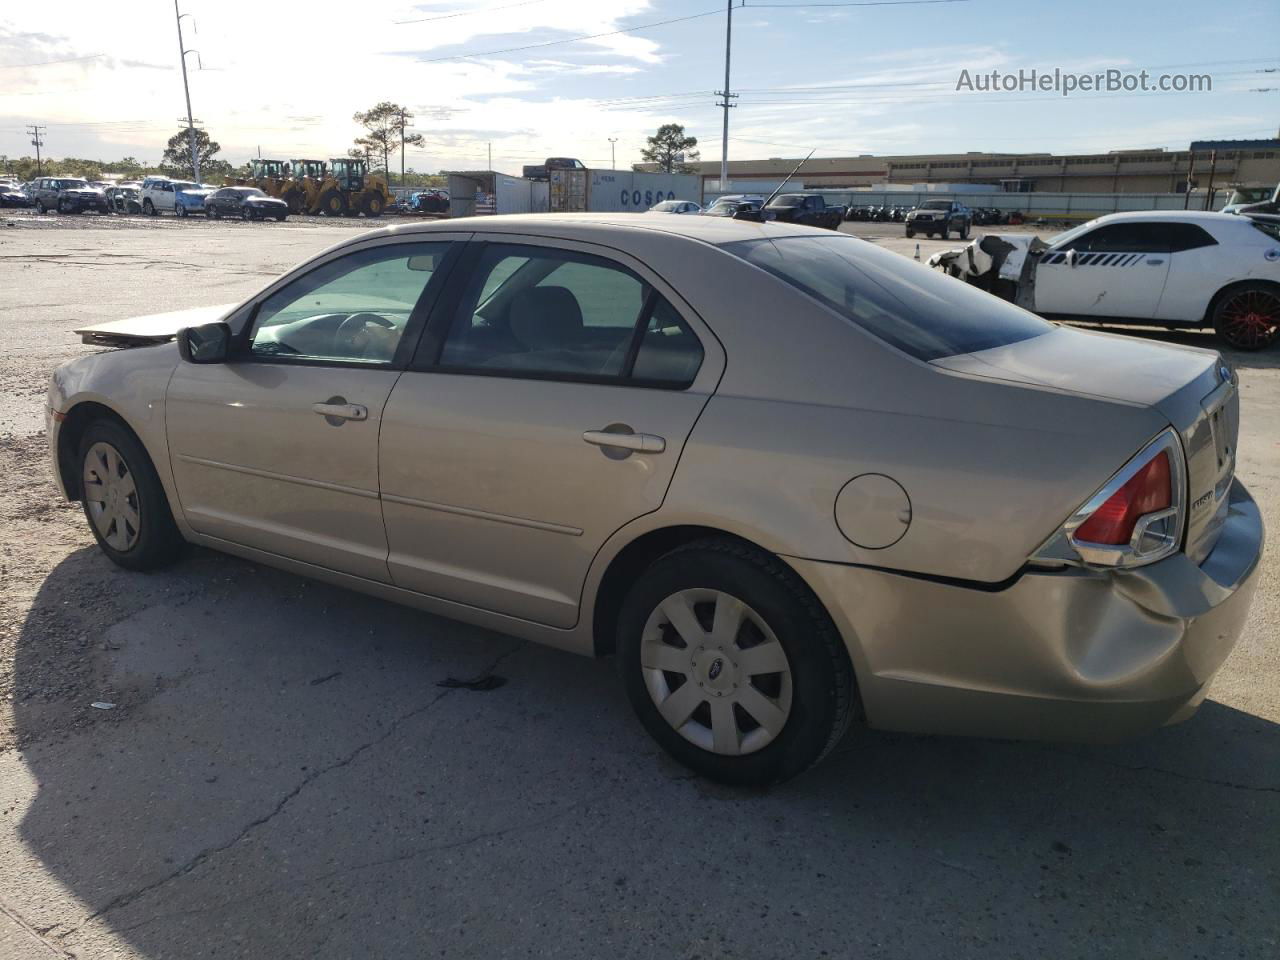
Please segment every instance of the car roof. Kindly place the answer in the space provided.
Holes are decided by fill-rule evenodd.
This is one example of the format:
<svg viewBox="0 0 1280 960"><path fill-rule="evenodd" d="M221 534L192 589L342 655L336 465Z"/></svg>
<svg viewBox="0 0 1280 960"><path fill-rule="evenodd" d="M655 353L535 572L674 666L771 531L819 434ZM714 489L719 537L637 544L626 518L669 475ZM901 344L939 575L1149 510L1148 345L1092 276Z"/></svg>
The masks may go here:
<svg viewBox="0 0 1280 960"><path fill-rule="evenodd" d="M399 236L437 232L512 233L590 241L607 245L631 233L662 233L686 238L717 246L746 239L780 238L786 236L832 236L830 230L774 222L762 223L719 217L673 217L647 213L520 214L472 217L397 225L372 232L376 236ZM371 234L362 234L352 239L352 243L369 238Z"/></svg>
<svg viewBox="0 0 1280 960"><path fill-rule="evenodd" d="M1105 215L1092 222L1099 223L1118 223L1138 221L1160 221L1190 223L1210 226L1241 222L1240 216L1208 211L1166 210L1150 210L1148 211L1129 211Z"/></svg>

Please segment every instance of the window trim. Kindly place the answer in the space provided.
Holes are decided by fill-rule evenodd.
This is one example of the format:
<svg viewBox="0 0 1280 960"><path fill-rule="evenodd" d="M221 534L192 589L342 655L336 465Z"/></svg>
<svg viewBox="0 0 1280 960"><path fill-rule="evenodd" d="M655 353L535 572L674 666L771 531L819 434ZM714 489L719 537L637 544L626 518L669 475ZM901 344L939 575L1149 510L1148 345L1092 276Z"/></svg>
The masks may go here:
<svg viewBox="0 0 1280 960"><path fill-rule="evenodd" d="M552 381L679 391L691 390L711 357L705 338L682 310L650 280L618 259L598 250L612 250L566 238L502 234L490 237L475 235L468 241L453 270L457 278L436 302L407 369L413 372L503 378L517 380ZM617 374L585 374L551 371L515 370L447 365L440 362L447 336L468 297L469 280L489 245L539 247L557 254L601 260L637 279L648 292L633 325L632 338L622 370ZM644 330L658 301L658 296L664 299L699 343L703 358L687 383L630 376L639 352ZM577 248L592 245L592 251Z"/></svg>
<svg viewBox="0 0 1280 960"><path fill-rule="evenodd" d="M418 346L423 332L440 298L441 291L460 259L466 238L453 234L437 237L427 234L420 237L401 237L379 238L390 242L363 244L334 251L328 256L324 255L283 277L251 302L241 330L233 336L230 363L254 363L287 366L321 367L392 371L405 371ZM281 355L277 356L256 355L251 352L251 339L260 309L268 299L300 280L346 257L386 248L428 244L449 244L443 261L432 274L411 310L394 356L389 363L373 361Z"/></svg>

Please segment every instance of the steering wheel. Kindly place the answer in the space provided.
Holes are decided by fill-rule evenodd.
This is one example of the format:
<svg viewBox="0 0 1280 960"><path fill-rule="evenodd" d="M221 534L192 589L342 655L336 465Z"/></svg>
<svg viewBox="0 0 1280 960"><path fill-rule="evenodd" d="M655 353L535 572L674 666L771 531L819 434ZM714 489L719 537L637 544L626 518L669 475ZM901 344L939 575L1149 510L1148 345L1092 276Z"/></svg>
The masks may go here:
<svg viewBox="0 0 1280 960"><path fill-rule="evenodd" d="M368 312L353 314L341 322L334 333L335 343L340 347L346 343L354 351L358 351L360 356L364 356L373 339L370 335L368 328L371 325L392 331L396 327L393 322L382 316Z"/></svg>

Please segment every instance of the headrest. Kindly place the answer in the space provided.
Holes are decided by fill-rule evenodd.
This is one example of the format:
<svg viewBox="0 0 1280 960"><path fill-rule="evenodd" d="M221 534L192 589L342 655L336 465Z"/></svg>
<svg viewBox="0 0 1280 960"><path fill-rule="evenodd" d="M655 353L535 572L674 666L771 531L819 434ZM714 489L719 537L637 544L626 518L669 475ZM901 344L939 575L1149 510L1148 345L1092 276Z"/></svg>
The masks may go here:
<svg viewBox="0 0 1280 960"><path fill-rule="evenodd" d="M528 289L512 302L510 310L510 331L529 350L559 349L579 344L583 327L583 318L577 299L569 289L559 286L547 286Z"/></svg>

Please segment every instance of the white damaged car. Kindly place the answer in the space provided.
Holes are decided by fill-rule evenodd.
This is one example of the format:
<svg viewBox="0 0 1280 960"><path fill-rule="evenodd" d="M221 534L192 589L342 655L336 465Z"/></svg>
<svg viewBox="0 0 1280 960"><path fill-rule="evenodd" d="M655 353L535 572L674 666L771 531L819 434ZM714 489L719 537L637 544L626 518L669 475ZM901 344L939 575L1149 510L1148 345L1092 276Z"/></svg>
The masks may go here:
<svg viewBox="0 0 1280 960"><path fill-rule="evenodd" d="M1272 345L1280 334L1280 230L1274 224L1217 212L1147 211L1106 215L1057 235L1044 244L1028 234L990 235L978 238L968 247L935 255L928 263L969 279L1049 318L1214 329L1230 347L1255 351Z"/></svg>

